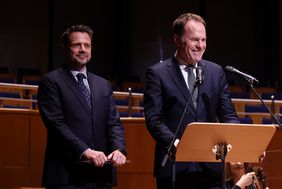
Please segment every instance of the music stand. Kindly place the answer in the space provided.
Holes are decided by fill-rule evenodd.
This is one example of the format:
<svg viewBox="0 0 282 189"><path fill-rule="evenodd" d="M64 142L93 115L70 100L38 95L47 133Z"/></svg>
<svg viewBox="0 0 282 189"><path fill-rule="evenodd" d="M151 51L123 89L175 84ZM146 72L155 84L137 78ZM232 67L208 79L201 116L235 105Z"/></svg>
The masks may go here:
<svg viewBox="0 0 282 189"><path fill-rule="evenodd" d="M245 162L252 163L259 162L259 158L266 149L270 141L274 134L276 129L275 125L251 124L216 123L210 123L194 122L187 125L184 133L177 147L176 158L176 162L221 162L222 164L222 188L225 188L225 162Z"/></svg>

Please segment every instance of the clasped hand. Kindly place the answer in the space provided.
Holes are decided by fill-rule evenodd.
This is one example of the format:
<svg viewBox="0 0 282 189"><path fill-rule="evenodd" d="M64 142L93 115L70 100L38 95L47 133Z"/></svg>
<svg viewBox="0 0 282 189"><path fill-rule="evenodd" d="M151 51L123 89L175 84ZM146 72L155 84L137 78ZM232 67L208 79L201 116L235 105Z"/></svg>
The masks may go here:
<svg viewBox="0 0 282 189"><path fill-rule="evenodd" d="M118 150L113 151L112 153L107 156L101 151L97 151L89 149L85 151L84 155L90 162L91 163L96 164L94 165L98 167L102 167L105 165L103 164L109 163L113 164L115 166L124 165L126 161L126 157Z"/></svg>

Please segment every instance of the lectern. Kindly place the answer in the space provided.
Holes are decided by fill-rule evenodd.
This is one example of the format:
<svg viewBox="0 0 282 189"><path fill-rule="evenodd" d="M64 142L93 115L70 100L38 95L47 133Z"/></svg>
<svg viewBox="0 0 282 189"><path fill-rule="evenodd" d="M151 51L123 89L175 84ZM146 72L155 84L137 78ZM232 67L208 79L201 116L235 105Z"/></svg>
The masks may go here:
<svg viewBox="0 0 282 189"><path fill-rule="evenodd" d="M274 134L276 129L275 125L251 124L242 124L220 123L210 123L194 122L187 125L184 133L178 145L175 162L222 162L223 172L222 181L223 188L225 188L225 162L245 162L254 163L258 162L260 157L266 149L270 141Z"/></svg>

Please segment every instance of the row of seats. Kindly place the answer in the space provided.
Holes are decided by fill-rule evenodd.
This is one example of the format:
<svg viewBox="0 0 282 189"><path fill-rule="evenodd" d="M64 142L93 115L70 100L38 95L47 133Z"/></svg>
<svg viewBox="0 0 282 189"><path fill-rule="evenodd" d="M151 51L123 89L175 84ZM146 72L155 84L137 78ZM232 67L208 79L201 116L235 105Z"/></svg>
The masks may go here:
<svg viewBox="0 0 282 189"><path fill-rule="evenodd" d="M4 83L0 83L0 108L12 108L37 109L37 99L36 101L37 85L10 84ZM123 92L115 91L114 94L116 102L116 106L119 112L121 117L144 117L143 98L143 93L136 93L131 90L128 92ZM265 122L261 119L264 117L268 118L270 116L264 116L269 114L267 108L261 104L260 100L248 99L232 99L233 103L240 118L243 123ZM270 100L266 100L266 102L269 107L274 113L278 115L282 114L282 101L279 100L274 102ZM250 116L254 116L251 114L260 115L259 122L257 118L255 120Z"/></svg>
<svg viewBox="0 0 282 189"><path fill-rule="evenodd" d="M229 86L229 87L231 98L248 99L256 99L258 98L256 94L253 90L249 89L247 90L240 86ZM281 93L278 89L271 87L254 87L254 88L258 94L259 94L262 99L271 99L273 98L275 100L282 100L282 91Z"/></svg>
<svg viewBox="0 0 282 189"><path fill-rule="evenodd" d="M37 90L37 86L35 85L14 84L7 83L0 83L0 107L3 108L11 108L30 109L37 109L37 102L36 98Z"/></svg>
<svg viewBox="0 0 282 189"><path fill-rule="evenodd" d="M240 119L239 117L240 123L249 124L253 124L254 122L252 118L250 117L241 117ZM262 124L276 124L276 121L274 119L270 118L263 117L261 123ZM278 118L279 122L282 123L282 118Z"/></svg>
<svg viewBox="0 0 282 189"><path fill-rule="evenodd" d="M271 99L273 98L275 100L282 100L282 94L281 92L277 92L273 93L262 92L260 95L262 99ZM253 96L249 93L244 93L245 92L241 93L230 93L231 98L249 99L257 99L257 97L251 97Z"/></svg>
<svg viewBox="0 0 282 189"><path fill-rule="evenodd" d="M129 92L123 92L115 91L114 93L115 101L117 109L118 110L121 117L144 117L143 98L143 94L141 93L135 93L131 91Z"/></svg>
<svg viewBox="0 0 282 189"><path fill-rule="evenodd" d="M0 83L14 83L14 84L18 83L32 85L38 85L39 82L41 77L41 74L29 74L23 75L19 78L20 77L16 74L12 73L1 73L0 71ZM132 92L139 93L143 93L144 91L144 82L126 82L118 83L114 81L110 81L113 90L115 91L119 91L128 92L130 89Z"/></svg>
<svg viewBox="0 0 282 189"><path fill-rule="evenodd" d="M26 84L37 85L39 80L41 77L42 73L41 69L27 68L18 68L17 70L11 71L9 68L5 67L0 67L0 82L7 83L19 83Z"/></svg>

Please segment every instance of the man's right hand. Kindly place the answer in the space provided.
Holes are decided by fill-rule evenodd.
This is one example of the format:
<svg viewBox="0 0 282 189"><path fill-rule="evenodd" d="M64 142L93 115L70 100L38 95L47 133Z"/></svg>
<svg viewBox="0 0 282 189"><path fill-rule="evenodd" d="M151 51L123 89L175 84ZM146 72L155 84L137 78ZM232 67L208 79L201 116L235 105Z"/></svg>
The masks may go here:
<svg viewBox="0 0 282 189"><path fill-rule="evenodd" d="M87 158L90 162L91 163L95 164L95 166L100 167L102 167L107 161L108 160L104 153L101 151L97 151L89 149L87 149L83 154L83 156Z"/></svg>

